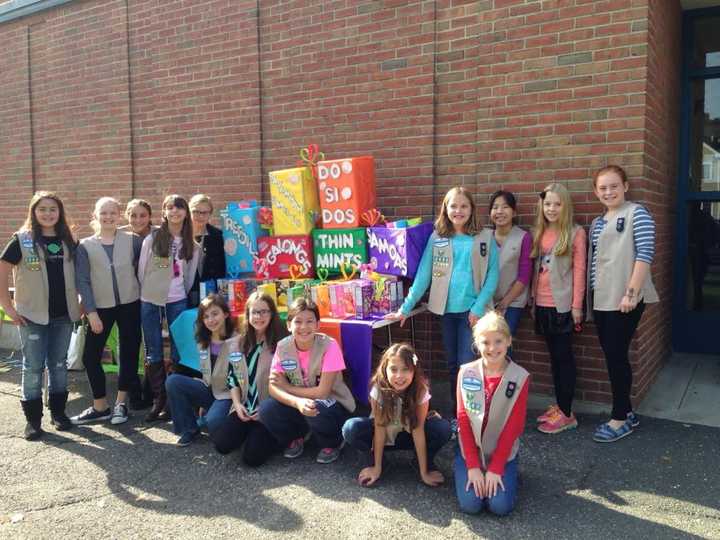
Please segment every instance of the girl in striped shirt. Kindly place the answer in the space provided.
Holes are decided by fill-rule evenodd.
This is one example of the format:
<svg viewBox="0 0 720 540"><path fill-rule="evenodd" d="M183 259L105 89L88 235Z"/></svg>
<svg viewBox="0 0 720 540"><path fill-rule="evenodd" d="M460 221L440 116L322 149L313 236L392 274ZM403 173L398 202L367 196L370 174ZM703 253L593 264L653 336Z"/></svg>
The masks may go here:
<svg viewBox="0 0 720 540"><path fill-rule="evenodd" d="M594 220L590 228L590 242L588 254L588 318L595 319L599 340L605 356L613 397L612 419L596 428L593 438L596 442L613 442L630 434L640 423L632 409L630 397L632 383L632 372L628 356L630 343L641 318L646 303L658 302L658 297L650 276L650 266L654 257L655 227L653 219L644 207L624 199L629 186L626 173L620 166L611 165L601 168L594 176L594 192L605 208L605 213Z"/></svg>

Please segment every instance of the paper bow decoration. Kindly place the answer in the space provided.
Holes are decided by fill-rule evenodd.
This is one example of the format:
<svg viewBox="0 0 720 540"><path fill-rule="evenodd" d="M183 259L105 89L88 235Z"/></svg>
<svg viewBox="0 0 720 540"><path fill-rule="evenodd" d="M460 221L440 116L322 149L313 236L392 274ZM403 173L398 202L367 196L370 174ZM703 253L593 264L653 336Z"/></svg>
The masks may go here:
<svg viewBox="0 0 720 540"><path fill-rule="evenodd" d="M359 266L360 275L361 279L371 279L371 277L374 272L375 268L374 264L370 263L366 263Z"/></svg>
<svg viewBox="0 0 720 540"><path fill-rule="evenodd" d="M321 282L326 282L329 275L329 272L327 268L324 268L320 267L322 268L317 268L316 272L317 276Z"/></svg>
<svg viewBox="0 0 720 540"><path fill-rule="evenodd" d="M301 265L297 264L290 264L288 268L288 271L290 275L290 279L293 280L297 280L302 274L302 269Z"/></svg>
<svg viewBox="0 0 720 540"><path fill-rule="evenodd" d="M266 259L254 256L253 261L253 267L257 276L259 277L263 277L267 278L269 276L268 267L268 263Z"/></svg>
<svg viewBox="0 0 720 540"><path fill-rule="evenodd" d="M272 209L268 207L260 207L258 211L258 222L262 228L267 230L269 235L273 236L273 218Z"/></svg>
<svg viewBox="0 0 720 540"><path fill-rule="evenodd" d="M354 264L349 264L342 262L339 268L344 281L349 281L353 279L356 274L358 270L358 266Z"/></svg>
<svg viewBox="0 0 720 540"><path fill-rule="evenodd" d="M313 143L308 145L307 147L300 150L300 160L296 163L300 167L309 167L316 182L318 178L317 171L317 163L325 159L324 153L320 151L318 145Z"/></svg>
<svg viewBox="0 0 720 540"><path fill-rule="evenodd" d="M386 221L384 215L380 211L375 208L366 211L361 214L362 222L370 227L376 226L378 223Z"/></svg>

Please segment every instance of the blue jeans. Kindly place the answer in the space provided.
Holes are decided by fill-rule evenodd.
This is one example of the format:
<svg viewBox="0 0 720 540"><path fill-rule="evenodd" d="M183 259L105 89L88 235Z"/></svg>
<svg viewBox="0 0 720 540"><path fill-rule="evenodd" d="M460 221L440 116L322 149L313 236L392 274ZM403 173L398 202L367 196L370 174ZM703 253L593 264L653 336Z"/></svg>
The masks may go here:
<svg viewBox="0 0 720 540"><path fill-rule="evenodd" d="M345 442L351 447L362 452L369 452L372 447L374 432L374 419L365 417L355 417L347 420L343 426L342 433ZM424 427L426 440L428 467L432 466L435 455L450 439L452 435L450 424L446 419L436 417L426 419ZM411 434L404 431L397 435L394 446L385 446L385 450L406 450L415 449L414 442Z"/></svg>
<svg viewBox="0 0 720 540"><path fill-rule="evenodd" d="M174 433L179 435L198 431L196 410L201 407L206 411L205 417L207 422L208 430L211 433L221 425L224 419L228 414L232 403L232 399L215 400L211 390L202 380L178 374L172 374L167 378L165 385L172 415Z"/></svg>
<svg viewBox="0 0 720 540"><path fill-rule="evenodd" d="M459 367L475 359L475 354L473 350L473 341L472 330L469 324L468 318L469 312L464 312L460 313L446 313L441 317L442 331L442 338L447 360L451 386L451 400L453 407L453 414L456 408L456 394L457 378Z"/></svg>
<svg viewBox="0 0 720 540"><path fill-rule="evenodd" d="M272 436L277 440L281 447L286 447L294 440L303 437L310 430L321 448L337 448L342 442L341 428L349 416L348 412L340 403L336 403L329 407L319 406L319 414L313 417L305 416L295 408L283 404L273 398L268 398L261 402L259 410L260 421L264 424Z"/></svg>
<svg viewBox="0 0 720 540"><path fill-rule="evenodd" d="M504 317L510 329L511 336L514 336L516 332L521 316L525 308L515 307L508 307L505 312Z"/></svg>
<svg viewBox="0 0 720 540"><path fill-rule="evenodd" d="M168 328L183 311L187 309L187 298L176 302L168 303L163 307L147 302L141 301L141 316L142 328L145 346L146 360L149 363L163 363L162 321L164 316L167 320ZM171 334L170 339L171 358L174 364L179 363L179 356Z"/></svg>
<svg viewBox="0 0 720 540"><path fill-rule="evenodd" d="M45 325L27 321L27 325L19 326L23 357L22 372L22 401L42 398L43 369L48 368L48 393L64 393L67 389L67 353L72 333L73 325L68 316L49 319L49 323Z"/></svg>
<svg viewBox="0 0 720 540"><path fill-rule="evenodd" d="M480 512L484 508L496 515L502 516L508 514L514 509L517 496L517 456L506 464L502 479L504 490L500 487L494 497L477 497L472 487L467 491L468 472L466 464L458 446L454 462L454 476L456 493L460 507L463 512L475 514Z"/></svg>

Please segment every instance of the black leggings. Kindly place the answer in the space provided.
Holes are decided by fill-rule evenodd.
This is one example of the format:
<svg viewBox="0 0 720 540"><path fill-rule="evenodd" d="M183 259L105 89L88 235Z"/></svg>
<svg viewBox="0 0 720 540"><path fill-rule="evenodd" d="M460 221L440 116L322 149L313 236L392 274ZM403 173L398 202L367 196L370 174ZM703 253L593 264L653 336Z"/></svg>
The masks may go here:
<svg viewBox="0 0 720 540"><path fill-rule="evenodd" d="M243 462L250 467L257 467L265 463L272 454L280 449L280 445L260 421L245 422L240 419L234 410L222 421L218 427L210 432L210 436L215 445L217 451L222 454L227 454L239 448L245 443L242 456Z"/></svg>
<svg viewBox="0 0 720 540"><path fill-rule="evenodd" d="M645 308L644 302L640 302L634 310L628 313L623 313L619 311L600 311L594 310L593 314L596 325L600 343L604 353L613 397L612 419L625 421L628 413L632 411L632 406L630 396L633 378L628 354L631 341Z"/></svg>
<svg viewBox="0 0 720 540"><path fill-rule="evenodd" d="M97 313L103 324L103 331L99 334L95 334L88 326L83 357L83 361L94 399L101 399L106 397L106 384L105 375L101 363L102 354L108 337L114 324L117 323L119 332L119 368L118 391L128 391L137 376L140 344L141 340L140 321L140 302L136 301L131 303L118 305L112 308L98 308Z"/></svg>
<svg viewBox="0 0 720 540"><path fill-rule="evenodd" d="M576 384L576 364L572 347L573 334L572 329L572 320L570 314L560 314L553 308L536 306L536 329L544 336L550 357L556 401L558 406L567 417L571 414Z"/></svg>

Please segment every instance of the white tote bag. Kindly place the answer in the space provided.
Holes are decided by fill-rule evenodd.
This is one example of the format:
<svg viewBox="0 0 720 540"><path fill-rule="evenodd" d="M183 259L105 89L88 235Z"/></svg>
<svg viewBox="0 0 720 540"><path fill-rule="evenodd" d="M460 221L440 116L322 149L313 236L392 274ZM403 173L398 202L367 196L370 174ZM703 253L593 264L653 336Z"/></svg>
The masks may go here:
<svg viewBox="0 0 720 540"><path fill-rule="evenodd" d="M85 340L87 329L87 325L79 321L75 326L71 337L67 357L67 369L71 371L80 371L84 370L83 355L85 344Z"/></svg>

